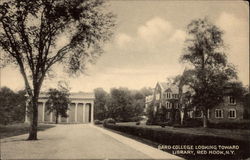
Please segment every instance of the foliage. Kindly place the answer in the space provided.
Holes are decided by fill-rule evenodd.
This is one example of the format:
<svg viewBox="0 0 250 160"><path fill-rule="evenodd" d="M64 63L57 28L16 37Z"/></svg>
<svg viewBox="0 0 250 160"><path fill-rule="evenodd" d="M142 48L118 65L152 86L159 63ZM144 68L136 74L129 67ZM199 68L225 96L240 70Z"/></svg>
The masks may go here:
<svg viewBox="0 0 250 160"><path fill-rule="evenodd" d="M99 120L95 120L94 123L96 125L103 124L103 122Z"/></svg>
<svg viewBox="0 0 250 160"><path fill-rule="evenodd" d="M95 94L96 98L95 103L96 113L95 117L98 119L102 120L106 118L112 118L118 121L138 121L143 114L144 106L144 101L145 97L144 94L139 91L131 90L130 90L126 88L115 88L111 89L110 93L105 92L102 88L98 88L96 89L95 90Z"/></svg>
<svg viewBox="0 0 250 160"><path fill-rule="evenodd" d="M154 124L155 122L154 110L154 106L152 102L151 104L149 104L147 109L146 112L148 119L146 123L148 125Z"/></svg>
<svg viewBox="0 0 250 160"><path fill-rule="evenodd" d="M0 2L0 47L3 52L0 60L5 64L3 65L14 64L18 66L23 77L26 91L32 101L29 108L32 112L31 121L31 128L28 140L37 140L38 102L39 93L44 80L55 64L62 63L66 71L70 74L77 74L84 71L88 62L94 62L97 57L102 53L102 46L103 42L107 41L111 35L114 24L113 18L113 14L105 11L103 0L34 0L30 1L24 0L8 0Z"/></svg>
<svg viewBox="0 0 250 160"><path fill-rule="evenodd" d="M174 128L169 129L156 127L154 126L152 127L140 125L130 125L118 124L114 125L112 124L108 124L104 127L111 129L121 132L136 136L142 138L147 139L160 144L163 145L191 145L189 144L196 145L212 145L216 144L225 145L239 145L240 149L236 151L234 155L227 156L225 155L220 155L216 154L211 156L211 154L204 154L200 155L194 154L188 155L187 159L197 159L195 158L202 159L239 159L240 156L242 159L246 158L250 156L249 150L250 144L248 140L237 140L226 137L220 136L216 136L209 134L200 134L196 132L192 132L192 130L189 130ZM171 150L169 150L170 152L171 154ZM183 156L183 153L182 155L179 156Z"/></svg>
<svg viewBox="0 0 250 160"><path fill-rule="evenodd" d="M183 112L184 115L186 115L186 109L190 106L191 98L191 88L189 87L190 81L191 83L194 75L194 74L193 70L187 70L186 68L182 74L183 75L176 75L178 76L174 77L173 84L178 86L178 109L181 114ZM184 121L186 117L184 116L180 116L181 125L183 125ZM189 91L186 91L184 94L183 91L184 86L188 87L189 89Z"/></svg>
<svg viewBox="0 0 250 160"><path fill-rule="evenodd" d="M95 100L94 115L95 119L101 120L105 120L103 119L107 118L107 106L108 96L109 96L107 92L104 89L100 88L96 88L94 91L95 96Z"/></svg>
<svg viewBox="0 0 250 160"><path fill-rule="evenodd" d="M111 114L112 115L108 115L118 121L129 121L129 118L134 116L134 112L133 108L134 109L132 105L132 96L130 95L130 91L126 88L118 88L120 89L112 88L110 94L110 99L108 104L108 108Z"/></svg>
<svg viewBox="0 0 250 160"><path fill-rule="evenodd" d="M22 122L24 121L25 113L25 91L20 91L16 93L14 92L10 89L6 87L2 87L0 90L0 123L5 125L10 123L17 122Z"/></svg>
<svg viewBox="0 0 250 160"><path fill-rule="evenodd" d="M188 25L187 29L189 36L186 41L186 45L184 51L184 53L180 59L184 62L188 62L192 65L193 69L192 71L193 75L189 85L194 89L195 93L192 98L194 98L192 102L194 106L201 108L204 114L204 128L207 124L207 109L211 108L217 105L223 101L224 92L223 92L225 85L229 80L236 79L237 77L235 69L232 65L228 63L226 54L223 52L224 46L222 37L223 33L220 29L205 18L206 19L202 19L194 20Z"/></svg>
<svg viewBox="0 0 250 160"><path fill-rule="evenodd" d="M104 127L108 125L109 124L116 124L116 121L112 118L108 118L104 120L103 125Z"/></svg>
<svg viewBox="0 0 250 160"><path fill-rule="evenodd" d="M143 88L140 90L130 90L126 88L114 88L110 90L110 93L108 93L101 88L97 88L94 90L95 94L95 118L101 120L108 118L112 118L118 121L136 121L140 120L142 115L144 114L145 100L145 96L151 93L151 90L147 88Z"/></svg>
<svg viewBox="0 0 250 160"><path fill-rule="evenodd" d="M145 97L153 94L153 89L149 87L147 88L148 87L144 87L140 89L139 92Z"/></svg>
<svg viewBox="0 0 250 160"><path fill-rule="evenodd" d="M245 94L243 102L245 103L243 103L244 107L244 111L243 118L246 119L250 119L250 94L248 93L246 94Z"/></svg>
<svg viewBox="0 0 250 160"><path fill-rule="evenodd" d="M245 129L249 130L250 128L250 122L248 119L247 121L235 122L227 122L213 123L209 122L209 124L208 124L210 128L214 128L225 129Z"/></svg>
<svg viewBox="0 0 250 160"><path fill-rule="evenodd" d="M55 89L49 89L48 94L47 92L48 98L46 105L47 110L49 113L54 112L56 117L56 123L58 123L58 117L60 116L64 117L68 117L67 112L68 108L69 109L68 105L70 104L69 94L70 95L68 90L60 90L62 91Z"/></svg>

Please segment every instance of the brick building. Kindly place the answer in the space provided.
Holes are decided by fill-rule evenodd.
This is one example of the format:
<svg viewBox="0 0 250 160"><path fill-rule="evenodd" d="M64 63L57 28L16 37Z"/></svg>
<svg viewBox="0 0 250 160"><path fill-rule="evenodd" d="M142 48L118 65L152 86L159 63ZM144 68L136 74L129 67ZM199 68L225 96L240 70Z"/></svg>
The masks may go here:
<svg viewBox="0 0 250 160"><path fill-rule="evenodd" d="M217 123L224 122L239 122L250 118L249 113L250 113L249 98L249 93L244 96L246 97L242 98L242 97L238 98L234 97L232 93L230 91L230 87L225 89L226 95L224 98L224 102L210 109L208 109L208 120L211 122ZM149 104L153 104L154 110L155 113L159 111L160 109L164 108L166 112L165 118L166 120L170 119L171 113L176 111L178 107L178 98L179 96L178 87L172 84L170 84L163 82L158 82L155 87L153 95L152 94L151 98L149 102L149 97L144 100L148 103L144 103L148 108ZM187 110L187 114L189 118L201 118L204 116L203 115L202 111L198 108L194 106L193 106ZM189 93L189 89L184 87L183 92L184 96L188 91Z"/></svg>

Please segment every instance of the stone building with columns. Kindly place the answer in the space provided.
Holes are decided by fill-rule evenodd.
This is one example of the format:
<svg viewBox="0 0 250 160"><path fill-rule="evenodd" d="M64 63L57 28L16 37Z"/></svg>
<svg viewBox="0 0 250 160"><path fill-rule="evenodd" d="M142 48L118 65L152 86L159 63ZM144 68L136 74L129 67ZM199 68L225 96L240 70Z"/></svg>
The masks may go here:
<svg viewBox="0 0 250 160"><path fill-rule="evenodd" d="M95 96L94 98L94 93L79 92L77 93L70 93L70 98L69 96L71 103L67 105L69 105L69 109L67 112L68 116L69 117L65 118L59 116L58 123L93 123L94 121L94 102ZM46 103L48 98L46 94L45 93L41 93L39 97L38 104L38 122L41 123L51 123L55 122L55 115L51 112L50 114L47 110L46 107ZM29 122L29 119L27 114L26 113L25 122Z"/></svg>

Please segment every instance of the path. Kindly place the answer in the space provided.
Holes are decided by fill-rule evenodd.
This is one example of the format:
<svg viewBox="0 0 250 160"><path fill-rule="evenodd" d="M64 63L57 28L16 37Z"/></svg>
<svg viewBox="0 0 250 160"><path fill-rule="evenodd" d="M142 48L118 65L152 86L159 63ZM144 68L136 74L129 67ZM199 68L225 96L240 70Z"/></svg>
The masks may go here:
<svg viewBox="0 0 250 160"><path fill-rule="evenodd" d="M112 132L89 124L73 124L71 125L58 125L55 127L44 131L38 132L39 141L26 141L27 135L28 134L17 136L1 139L1 155L2 159L150 159L154 158L169 159L177 159L178 157L172 155L161 151L131 139Z"/></svg>

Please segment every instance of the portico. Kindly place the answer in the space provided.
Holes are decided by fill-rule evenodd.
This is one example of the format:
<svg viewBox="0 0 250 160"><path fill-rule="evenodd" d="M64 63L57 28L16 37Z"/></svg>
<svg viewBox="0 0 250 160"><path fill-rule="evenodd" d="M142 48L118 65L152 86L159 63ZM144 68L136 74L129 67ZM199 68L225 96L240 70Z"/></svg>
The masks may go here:
<svg viewBox="0 0 250 160"><path fill-rule="evenodd" d="M67 118L61 117L59 115L58 122L61 123L93 123L94 121L94 98L95 98L93 93L89 93L79 92L77 93L71 93L70 96L71 103L67 105L69 105L69 109L67 112L68 116ZM46 107L46 103L48 98L46 94L45 93L41 93L39 97L38 104L38 122L43 123L51 123L55 122L55 114L51 112L51 113L48 112ZM26 113L25 121L28 123L29 119Z"/></svg>

